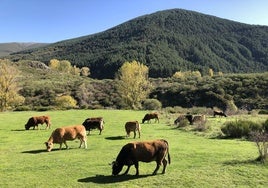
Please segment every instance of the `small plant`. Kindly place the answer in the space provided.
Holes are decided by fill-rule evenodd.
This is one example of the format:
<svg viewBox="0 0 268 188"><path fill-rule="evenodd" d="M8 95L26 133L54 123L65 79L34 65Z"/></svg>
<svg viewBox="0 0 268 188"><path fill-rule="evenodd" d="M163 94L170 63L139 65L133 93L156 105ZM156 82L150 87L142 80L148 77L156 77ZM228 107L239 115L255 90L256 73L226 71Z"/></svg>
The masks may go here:
<svg viewBox="0 0 268 188"><path fill-rule="evenodd" d="M260 156L256 159L259 161L262 161L264 164L267 160L268 156L268 133L264 131L253 131L255 132L251 132L250 137L251 140L255 142L258 149L259 155Z"/></svg>

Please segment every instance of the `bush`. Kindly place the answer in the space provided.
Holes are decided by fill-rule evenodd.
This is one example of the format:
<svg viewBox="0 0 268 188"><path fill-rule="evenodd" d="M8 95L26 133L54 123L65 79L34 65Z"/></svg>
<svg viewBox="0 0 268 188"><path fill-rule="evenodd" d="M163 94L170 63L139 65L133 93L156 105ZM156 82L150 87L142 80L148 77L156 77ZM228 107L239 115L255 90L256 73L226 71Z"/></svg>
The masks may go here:
<svg viewBox="0 0 268 188"><path fill-rule="evenodd" d="M263 128L266 133L268 133L268 118L263 124Z"/></svg>
<svg viewBox="0 0 268 188"><path fill-rule="evenodd" d="M261 131L262 129L262 125L251 121L243 120L237 120L239 121L234 121L225 123L221 129L221 130L225 135L226 137L233 138L239 138L246 137L248 138L251 132L256 131Z"/></svg>
<svg viewBox="0 0 268 188"><path fill-rule="evenodd" d="M260 114L264 114L264 115L268 114L268 110L261 110L257 113Z"/></svg>
<svg viewBox="0 0 268 188"><path fill-rule="evenodd" d="M158 110L162 108L162 105L160 101L156 99L148 99L144 100L143 104L143 108L146 110Z"/></svg>

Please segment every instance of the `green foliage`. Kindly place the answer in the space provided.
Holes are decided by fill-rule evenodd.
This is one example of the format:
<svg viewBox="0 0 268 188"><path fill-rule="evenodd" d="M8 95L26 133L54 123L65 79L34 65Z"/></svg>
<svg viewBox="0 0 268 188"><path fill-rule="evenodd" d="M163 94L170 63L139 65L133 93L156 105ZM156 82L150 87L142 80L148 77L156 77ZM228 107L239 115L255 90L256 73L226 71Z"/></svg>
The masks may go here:
<svg viewBox="0 0 268 188"><path fill-rule="evenodd" d="M160 101L156 99L145 99L143 102L142 107L143 105L143 109L148 110L160 110L162 107L162 105Z"/></svg>
<svg viewBox="0 0 268 188"><path fill-rule="evenodd" d="M56 106L60 108L61 109L66 109L75 108L77 104L77 101L72 97L68 95L64 96L60 96L55 98L55 102Z"/></svg>
<svg viewBox="0 0 268 188"><path fill-rule="evenodd" d="M74 65L81 68L85 66L90 68L91 72L91 77L100 79L107 78L113 78L120 67L127 61L136 60L149 67L149 76L154 78L163 77L169 77L178 71L198 71L203 75L209 75L209 69L215 72L236 73L262 72L268 70L268 50L267 46L268 40L268 30L266 26L248 25L190 11L178 9L161 11L148 15L142 16L119 25L103 32L91 35L55 43L39 49L33 49L15 53L8 58L17 61L23 59L37 60L48 63L53 58L70 61Z"/></svg>
<svg viewBox="0 0 268 188"><path fill-rule="evenodd" d="M233 138L240 138L244 137L248 138L249 137L251 132L257 131L261 131L262 129L262 125L259 123L254 122L247 120L238 120L236 121L227 122L221 127L221 131L225 134L226 137Z"/></svg>

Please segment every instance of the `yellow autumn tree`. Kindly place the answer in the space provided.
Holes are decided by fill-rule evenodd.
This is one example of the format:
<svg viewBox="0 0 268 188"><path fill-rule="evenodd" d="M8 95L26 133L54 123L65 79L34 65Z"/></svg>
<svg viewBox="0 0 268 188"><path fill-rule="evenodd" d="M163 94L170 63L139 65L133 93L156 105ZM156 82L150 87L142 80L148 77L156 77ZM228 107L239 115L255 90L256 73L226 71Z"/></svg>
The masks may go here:
<svg viewBox="0 0 268 188"><path fill-rule="evenodd" d="M23 96L19 95L18 90L19 92L19 88L17 84L17 79L19 76L19 72L15 67L11 65L12 63L11 61L7 60L0 60L0 111L4 111L8 109L11 109L17 106L22 104L25 100Z"/></svg>
<svg viewBox="0 0 268 188"><path fill-rule="evenodd" d="M141 101L142 101L147 98L151 88L151 85L148 78L148 67L136 61L131 61L133 62L125 62L121 67L118 72L116 80L117 80L117 90L122 99L122 101L127 108L134 109L139 109L141 106Z"/></svg>
<svg viewBox="0 0 268 188"><path fill-rule="evenodd" d="M59 60L55 59L51 59L49 63L49 67L52 69L53 69L57 70L59 66L60 62Z"/></svg>

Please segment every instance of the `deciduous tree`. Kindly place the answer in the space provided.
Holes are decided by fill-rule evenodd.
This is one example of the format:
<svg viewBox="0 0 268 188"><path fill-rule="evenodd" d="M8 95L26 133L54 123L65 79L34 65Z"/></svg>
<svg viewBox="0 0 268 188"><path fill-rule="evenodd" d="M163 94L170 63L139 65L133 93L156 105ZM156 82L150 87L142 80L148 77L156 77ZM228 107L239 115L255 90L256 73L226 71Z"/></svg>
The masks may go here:
<svg viewBox="0 0 268 188"><path fill-rule="evenodd" d="M129 108L133 109L137 109L141 107L141 101L145 99L148 95L150 91L151 87L151 85L148 79L148 67L136 61L131 61L133 62L125 62L119 70L118 72L117 79L118 83L117 85L117 89L119 94L123 100L123 103Z"/></svg>
<svg viewBox="0 0 268 188"><path fill-rule="evenodd" d="M7 110L8 108L12 108L23 103L24 101L24 97L23 97L18 94L19 88L17 84L17 79L19 75L19 71L13 66L11 66L11 62L8 60L0 60L0 110L3 111Z"/></svg>

